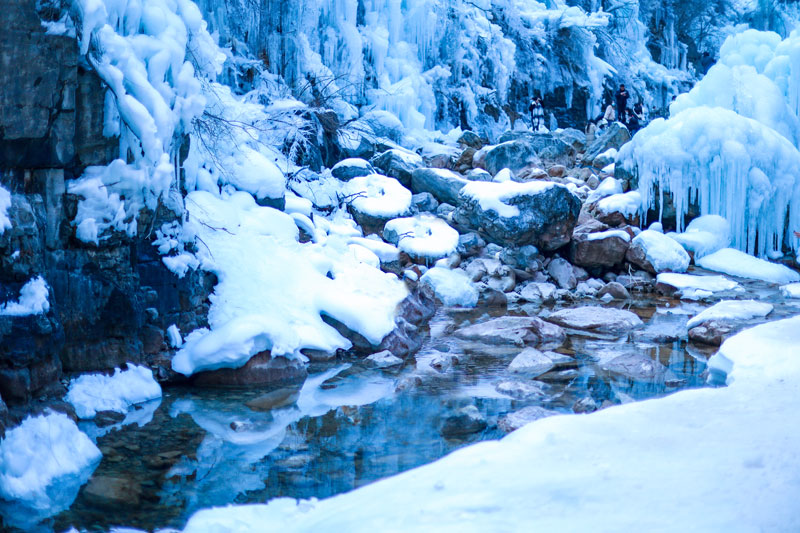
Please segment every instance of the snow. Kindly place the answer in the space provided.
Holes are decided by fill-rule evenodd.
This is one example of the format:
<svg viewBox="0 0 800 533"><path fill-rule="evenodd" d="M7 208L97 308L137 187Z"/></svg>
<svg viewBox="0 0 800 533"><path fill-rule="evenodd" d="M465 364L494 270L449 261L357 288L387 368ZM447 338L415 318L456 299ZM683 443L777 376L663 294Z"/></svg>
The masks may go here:
<svg viewBox="0 0 800 533"><path fill-rule="evenodd" d="M197 255L202 268L215 273L219 280L212 295L209 316L210 329L200 329L186 335L183 345L173 359L173 369L187 375L204 370L241 367L256 353L270 349L272 355L304 359L300 351L307 348L332 352L338 349L348 349L352 344L321 319L324 312L377 345L394 327L394 309L407 294L406 286L393 275L359 261L348 246L348 239L353 236L352 220L334 217L316 228L327 234L323 243L297 243L298 233L293 217L274 209L257 205L251 195L240 192L218 197L204 191L194 191L187 196L187 208L201 242Z"/></svg>
<svg viewBox="0 0 800 533"><path fill-rule="evenodd" d="M351 205L360 212L380 218L393 218L405 215L411 210L412 193L397 181L396 179L377 174L352 178L344 187L345 194L351 197Z"/></svg>
<svg viewBox="0 0 800 533"><path fill-rule="evenodd" d="M8 210L11 205L11 197L10 192L1 185L0 186L0 236L8 229L12 227L10 219L8 217Z"/></svg>
<svg viewBox="0 0 800 533"><path fill-rule="evenodd" d="M614 237L619 238L627 242L630 242L631 238L629 233L623 230L606 230L606 231L591 233L586 236L588 241L601 240Z"/></svg>
<svg viewBox="0 0 800 533"><path fill-rule="evenodd" d="M591 192L587 198L586 203L591 204L597 201L610 196L619 194L623 194L623 189L622 182L612 177L606 177L595 190Z"/></svg>
<svg viewBox="0 0 800 533"><path fill-rule="evenodd" d="M657 275L657 283L662 283L676 288L681 298L692 299L702 299L710 296L717 292L729 291L740 289L740 284L723 276L703 276L687 274L671 273L663 273Z"/></svg>
<svg viewBox="0 0 800 533"><path fill-rule="evenodd" d="M773 308L772 304L750 300L724 300L703 311L688 321L687 328L691 328L706 322L713 320L727 321L746 320L765 317L772 312Z"/></svg>
<svg viewBox="0 0 800 533"><path fill-rule="evenodd" d="M651 230L644 230L631 241L631 247L640 247L644 250L646 260L652 265L656 272L672 271L673 272L685 272L688 268L690 262L690 258L686 252L677 242L661 233Z"/></svg>
<svg viewBox="0 0 800 533"><path fill-rule="evenodd" d="M179 328L174 323L167 328L167 340L170 347L175 348L180 348L183 343L183 339L180 332Z"/></svg>
<svg viewBox="0 0 800 533"><path fill-rule="evenodd" d="M62 413L51 412L43 415L27 417L19 426L8 431L0 444L0 497L41 510L47 508L60 499L59 491L71 492L72 480L79 480L78 486L87 480L101 458L100 451L72 420ZM72 494L72 499L78 494L76 489Z"/></svg>
<svg viewBox="0 0 800 533"><path fill-rule="evenodd" d="M696 260L729 246L730 242L730 226L724 218L717 215L706 215L694 219L687 227L685 232L681 233L670 232L666 235L677 241L688 251L693 253Z"/></svg>
<svg viewBox="0 0 800 533"><path fill-rule="evenodd" d="M597 210L602 213L609 214L617 212L627 217L631 217L640 211L642 206L642 195L637 191L630 191L623 194L613 194L604 198L597 202Z"/></svg>
<svg viewBox="0 0 800 533"><path fill-rule="evenodd" d="M456 251L459 236L458 232L441 219L429 214L421 214L413 217L400 218L388 221L384 230L384 237L395 235L397 248L413 257L435 260L446 256ZM395 237L387 238L390 242L395 241Z"/></svg>
<svg viewBox="0 0 800 533"><path fill-rule="evenodd" d="M161 388L154 378L151 370L144 366L140 366L129 363L126 370L116 368L113 375L95 374L84 374L70 381L69 388L66 399L75 409L77 416L82 419L91 419L100 411L113 411L125 414L130 406L161 397L162 393Z"/></svg>
<svg viewBox="0 0 800 533"><path fill-rule="evenodd" d="M790 283L781 287L781 290L785 297L790 298L800 298L800 283Z"/></svg>
<svg viewBox="0 0 800 533"><path fill-rule="evenodd" d="M463 271L455 269L453 270L441 266L437 266L430 269L420 278L420 282L429 284L433 288L436 295L443 304L447 306L470 307L476 307L478 300L478 293L468 277Z"/></svg>
<svg viewBox="0 0 800 533"><path fill-rule="evenodd" d="M467 198L472 198L480 204L482 210L486 211L493 210L502 218L511 218L519 215L519 208L512 203L514 199L520 196L539 194L548 190L553 187L564 187L562 185L547 181L534 181L522 183L511 181L506 181L501 183L489 182L470 182L461 189L460 194Z"/></svg>
<svg viewBox="0 0 800 533"><path fill-rule="evenodd" d="M39 276L25 283L20 290L20 296L18 300L4 303L0 305L0 316L27 316L47 313L50 309L49 298L49 289L43 277Z"/></svg>
<svg viewBox="0 0 800 533"><path fill-rule="evenodd" d="M284 531L313 531L321 524L332 530L365 531L385 530L512 531L524 523L526 529L547 531L696 530L797 530L800 526L800 509L794 504L800 485L796 469L800 456L796 443L800 430L786 421L793 419L800 367L794 350L800 342L800 316L755 327L728 339L710 364L731 369L727 388L687 390L659 399L616 406L587 415L559 415L534 421L499 441L484 442L463 448L436 462L338 496L320 501L279 498L266 504L216 508L197 512L186 524L185 533L210 530L245 531L266 523Z"/></svg>
<svg viewBox="0 0 800 533"><path fill-rule="evenodd" d="M702 258L696 262L697 266L710 270L749 279L755 279L778 284L786 284L800 281L799 273L785 266L754 257L732 248L725 248Z"/></svg>

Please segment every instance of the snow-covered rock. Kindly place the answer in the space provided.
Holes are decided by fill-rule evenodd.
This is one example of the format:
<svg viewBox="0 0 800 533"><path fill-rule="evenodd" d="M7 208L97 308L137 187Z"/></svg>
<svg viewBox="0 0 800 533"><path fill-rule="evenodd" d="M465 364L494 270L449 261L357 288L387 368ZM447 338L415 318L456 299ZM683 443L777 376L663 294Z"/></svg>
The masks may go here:
<svg viewBox="0 0 800 533"><path fill-rule="evenodd" d="M625 333L644 324L637 315L629 311L619 309L594 306L584 306L582 307L564 309L551 314L545 319L566 328L603 333L618 334Z"/></svg>
<svg viewBox="0 0 800 533"><path fill-rule="evenodd" d="M661 233L651 230L644 230L633 239L626 254L626 259L631 262L652 273L658 273L666 271L679 272L684 272L688 269L690 262L690 257L680 244Z"/></svg>
<svg viewBox="0 0 800 533"><path fill-rule="evenodd" d="M40 314L48 312L50 308L49 299L49 289L43 277L39 276L25 283L20 290L20 296L18 300L0 304L0 316L24 316Z"/></svg>
<svg viewBox="0 0 800 533"><path fill-rule="evenodd" d="M724 248L702 258L696 262L698 266L710 270L744 278L760 280L778 284L786 284L800 281L800 274L786 266L760 259L732 248Z"/></svg>
<svg viewBox="0 0 800 533"><path fill-rule="evenodd" d="M421 214L413 217L399 218L387 222L382 233L385 239L413 258L425 260L435 260L447 256L455 251L458 245L458 232L452 228L445 222L437 217L427 214Z"/></svg>
<svg viewBox="0 0 800 533"><path fill-rule="evenodd" d="M544 251L554 250L568 243L580 211L581 201L565 187L559 184L541 181L522 183L509 181L504 183L484 182L470 182L461 190L459 206L454 214L454 220L460 225L478 230L497 243L504 245L521 245L532 244Z"/></svg>
<svg viewBox="0 0 800 533"><path fill-rule="evenodd" d="M742 321L751 319L765 317L774 310L771 304L764 302L759 302L752 300L723 300L708 308L689 320L687 324L688 329L710 321Z"/></svg>
<svg viewBox="0 0 800 533"><path fill-rule="evenodd" d="M464 186L468 183L468 180L450 170L433 168L418 168L412 172L411 187L415 193L426 192L430 193L439 201L453 205L457 205L459 201L459 193Z"/></svg>
<svg viewBox="0 0 800 533"><path fill-rule="evenodd" d="M400 183L406 187L412 187L412 175L415 170L423 167L424 163L422 157L415 153L400 149L391 149L373 157L370 162L374 167L380 170L386 175L397 179Z"/></svg>
<svg viewBox="0 0 800 533"><path fill-rule="evenodd" d="M689 299L703 299L711 296L715 293L740 289L740 284L723 276L704 276L675 273L662 273L657 276L657 283L662 292L673 293L677 294L679 297Z"/></svg>
<svg viewBox="0 0 800 533"><path fill-rule="evenodd" d="M70 381L69 388L66 399L74 408L78 417L82 419L91 419L100 411L113 411L125 414L130 406L161 397L162 393L161 388L154 378L152 372L148 367L129 364L126 370L117 368L112 376L100 374L84 374Z"/></svg>
<svg viewBox="0 0 800 533"><path fill-rule="evenodd" d="M445 306L476 307L479 295L477 291L470 281L469 277L461 270L437 266L428 270L420 279L420 282L428 284L433 288L436 295Z"/></svg>
<svg viewBox="0 0 800 533"><path fill-rule="evenodd" d="M670 233L666 234L679 243L688 251L693 253L696 260L729 246L731 241L730 236L730 226L725 218L715 215L706 215L694 219L687 227L683 233Z"/></svg>
<svg viewBox="0 0 800 533"><path fill-rule="evenodd" d="M561 344L566 337L565 332L559 326L544 321L536 317L521 317L507 316L464 327L456 330L455 335L460 338L494 344L533 345L547 343Z"/></svg>
<svg viewBox="0 0 800 533"><path fill-rule="evenodd" d="M507 368L514 373L523 373L532 375L534 377L545 373L552 369L555 365L552 359L546 354L530 346L518 354L511 362Z"/></svg>
<svg viewBox="0 0 800 533"><path fill-rule="evenodd" d="M354 178L359 177L368 176L376 173L372 165L366 160L359 158L348 158L339 162L331 168L331 174L336 178L343 181L348 181Z"/></svg>
<svg viewBox="0 0 800 533"><path fill-rule="evenodd" d="M356 220L366 233L380 233L386 221L410 214L411 207L412 193L395 179L377 174L371 174L366 176L353 177L344 187L344 191L349 199L350 210Z"/></svg>
<svg viewBox="0 0 800 533"><path fill-rule="evenodd" d="M781 290L785 297L790 298L800 298L800 282L796 283L792 283L782 286Z"/></svg>

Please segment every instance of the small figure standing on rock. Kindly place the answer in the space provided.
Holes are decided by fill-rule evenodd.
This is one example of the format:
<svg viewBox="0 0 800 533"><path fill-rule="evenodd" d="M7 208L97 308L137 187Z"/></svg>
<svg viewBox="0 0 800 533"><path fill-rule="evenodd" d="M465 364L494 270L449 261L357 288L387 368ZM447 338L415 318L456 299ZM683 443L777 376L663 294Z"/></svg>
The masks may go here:
<svg viewBox="0 0 800 533"><path fill-rule="evenodd" d="M620 84L619 89L615 95L617 108L617 120L624 123L626 122L627 114L627 103L629 98L629 94L624 84Z"/></svg>
<svg viewBox="0 0 800 533"><path fill-rule="evenodd" d="M541 98L537 95L532 101L529 107L529 109L531 116L532 129L534 132L538 132L544 120L544 111Z"/></svg>

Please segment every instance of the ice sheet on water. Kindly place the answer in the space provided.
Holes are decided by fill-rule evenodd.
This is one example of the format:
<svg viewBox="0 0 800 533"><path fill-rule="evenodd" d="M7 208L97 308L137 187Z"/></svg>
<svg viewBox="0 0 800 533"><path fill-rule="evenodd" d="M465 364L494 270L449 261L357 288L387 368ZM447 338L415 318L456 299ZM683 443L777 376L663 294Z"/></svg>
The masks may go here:
<svg viewBox="0 0 800 533"><path fill-rule="evenodd" d="M724 248L700 259L696 262L698 266L710 270L744 278L753 279L779 284L785 284L800 281L800 273L780 264L774 263L754 257L732 248Z"/></svg>

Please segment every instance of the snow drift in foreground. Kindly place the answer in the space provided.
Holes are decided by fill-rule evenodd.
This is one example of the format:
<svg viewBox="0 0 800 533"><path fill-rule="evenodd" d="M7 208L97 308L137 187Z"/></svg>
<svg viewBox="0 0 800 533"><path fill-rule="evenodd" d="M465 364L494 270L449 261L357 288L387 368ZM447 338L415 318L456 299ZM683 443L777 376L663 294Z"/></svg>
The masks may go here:
<svg viewBox="0 0 800 533"><path fill-rule="evenodd" d="M152 371L148 367L129 364L127 370L115 369L115 373L110 376L99 374L84 374L71 381L66 399L75 409L77 416L82 419L91 419L100 411L113 411L125 414L130 406L136 404L161 397L162 393L161 388L154 378Z"/></svg>
<svg viewBox="0 0 800 533"><path fill-rule="evenodd" d="M655 530L689 531L750 530L797 531L800 527L800 508L795 504L799 492L800 427L786 422L795 418L800 366L795 350L800 344L800 316L750 328L726 341L711 362L712 367L730 370L727 388L686 390L664 398L612 407L589 415L552 416L532 423L498 441L485 442L462 449L436 462L330 499L301 501L281 497L267 504L210 509L198 512L189 521L184 531L256 531L266 523L283 531L347 530L352 531L493 531L539 530L610 531Z"/></svg>
<svg viewBox="0 0 800 533"><path fill-rule="evenodd" d="M101 452L65 413L52 413L26 418L21 425L8 431L0 444L0 499L12 501L8 503L0 501L0 511L7 525L12 525L24 529L32 526L45 517L52 515L70 506L77 495L79 488L91 475L101 458Z"/></svg>

